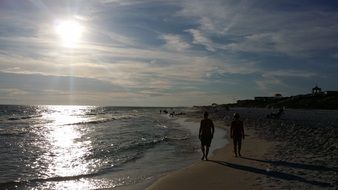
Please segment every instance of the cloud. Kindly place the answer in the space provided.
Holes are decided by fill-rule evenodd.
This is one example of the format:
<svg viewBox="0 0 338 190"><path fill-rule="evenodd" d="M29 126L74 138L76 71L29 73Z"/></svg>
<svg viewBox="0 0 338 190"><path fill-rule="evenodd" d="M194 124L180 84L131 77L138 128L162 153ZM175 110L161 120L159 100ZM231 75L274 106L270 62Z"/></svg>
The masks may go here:
<svg viewBox="0 0 338 190"><path fill-rule="evenodd" d="M258 88L262 90L263 90L264 94L267 94L272 95L276 93L280 93L283 91L280 89L290 89L295 84L290 84L285 81L290 79L290 78L298 80L305 79L311 79L317 76L317 74L312 72L303 71L291 70L277 70L275 71L266 71L261 73L261 78L260 78L255 81Z"/></svg>
<svg viewBox="0 0 338 190"><path fill-rule="evenodd" d="M226 48L230 49L234 51L248 52L259 53L279 53L291 56L314 56L319 55L321 50L328 50L338 48L338 45L332 42L332 39L338 39L338 37L334 31L338 29L338 25L336 28L324 28L313 29L291 30L283 30L274 32L253 34L247 36L241 41L226 45Z"/></svg>
<svg viewBox="0 0 338 190"><path fill-rule="evenodd" d="M265 77L297 77L306 78L313 77L317 76L317 74L312 72L301 71L293 70L278 70L276 71L272 71L263 73L262 76Z"/></svg>
<svg viewBox="0 0 338 190"><path fill-rule="evenodd" d="M187 42L183 40L181 36L177 35L169 34L165 34L160 37L160 38L166 41L165 47L171 50L173 50L180 51L185 50L191 47Z"/></svg>
<svg viewBox="0 0 338 190"><path fill-rule="evenodd" d="M28 92L17 88L2 88L1 90L0 88L0 93L2 97L7 97L5 96L10 97L20 95L28 95Z"/></svg>
<svg viewBox="0 0 338 190"><path fill-rule="evenodd" d="M210 51L220 50L227 51L255 53L271 53L284 54L290 56L315 56L320 55L322 50L328 51L332 49L338 49L338 44L333 42L338 40L338 25L334 20L338 20L338 13L328 11L320 6L316 9L307 5L302 4L302 8L296 11L283 10L277 6L270 6L258 1L240 1L236 2L230 1L213 0L207 2L199 1L195 2L189 1L185 1L180 5L184 8L179 12L180 16L194 19L199 23L198 27L189 30L194 38L194 43L203 45ZM276 2L268 5L288 4L293 2ZM216 36L219 39L224 39L224 42L215 39ZM297 3L293 3L295 7L297 7Z"/></svg>
<svg viewBox="0 0 338 190"><path fill-rule="evenodd" d="M262 90L265 91L265 94L271 94L271 88L274 87L284 85L286 85L282 83L281 80L279 80L275 78L266 78L262 80L257 80L256 82L257 86Z"/></svg>
<svg viewBox="0 0 338 190"><path fill-rule="evenodd" d="M220 0L202 1L186 0L181 2L182 9L177 14L184 17L193 18L197 20L199 24L199 29L209 34L213 34L222 35L226 34L231 27L236 24L238 19L248 10L248 1L242 1L244 0L238 1Z"/></svg>
<svg viewBox="0 0 338 190"><path fill-rule="evenodd" d="M261 33L259 34L255 34L248 36L245 37L241 42L233 43L227 45L228 49L235 50L233 51L252 52L257 52L255 53L264 52L273 52L277 51L275 46L277 42L278 44L279 39L278 35L271 33Z"/></svg>
<svg viewBox="0 0 338 190"><path fill-rule="evenodd" d="M205 36L204 35L202 32L196 29L189 29L185 31L190 32L193 37L193 41L192 43L194 44L201 45L205 46L206 49L213 52L217 50L216 49L214 46L214 43L209 39Z"/></svg>
<svg viewBox="0 0 338 190"><path fill-rule="evenodd" d="M168 51L167 49L142 49L130 47L117 47L106 44L98 44L84 43L80 48L69 51L65 50L56 49L54 44L36 44L35 39L29 38L15 39L15 44L35 44L37 49L32 56L29 49L24 49L14 52L8 51L0 56L3 63L0 67L1 71L9 73L34 74L61 76L69 76L91 78L111 82L115 84L124 85L128 87L137 86L145 86L145 84L150 84L160 88L173 86L173 80L178 79L185 81L203 81L205 75L212 67L216 66L224 72L229 72L234 73L238 72L242 73L247 65L235 64L230 64L231 61L225 62L216 58L199 55L199 52L190 52L180 53ZM167 45L178 44L179 49L186 48L189 46L179 37L175 35L166 35ZM163 81L163 79L167 80L165 85L157 85L155 81ZM152 61L147 60L156 60L156 64Z"/></svg>

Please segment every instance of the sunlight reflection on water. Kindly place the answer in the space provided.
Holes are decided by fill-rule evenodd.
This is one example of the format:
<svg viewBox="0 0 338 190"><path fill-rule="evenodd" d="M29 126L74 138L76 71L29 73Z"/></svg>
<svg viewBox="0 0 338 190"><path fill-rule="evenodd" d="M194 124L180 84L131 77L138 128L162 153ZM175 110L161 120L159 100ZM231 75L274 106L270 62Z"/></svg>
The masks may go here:
<svg viewBox="0 0 338 190"><path fill-rule="evenodd" d="M116 185L107 183L107 181L105 180L95 179L78 179L80 180L65 181L59 182L47 183L42 187L40 188L51 189L65 189L80 190L89 189L108 188L112 188L116 187Z"/></svg>
<svg viewBox="0 0 338 190"><path fill-rule="evenodd" d="M88 106L48 106L48 110L42 117L51 122L43 127L43 135L45 144L40 144L41 148L45 148L45 153L41 155L41 157L36 160L44 160L44 164L46 169L44 172L44 176L53 177L74 177L79 180L69 180L71 181L64 180L52 183L47 183L47 188L66 189L91 189L104 186L104 182L97 183L91 179L77 177L83 175L89 174L94 171L96 161L92 159L87 161L86 157L91 154L92 146L89 137L82 139L84 135L88 132L87 127L83 125L67 125L73 123L86 122L89 118L83 117L88 110Z"/></svg>
<svg viewBox="0 0 338 190"><path fill-rule="evenodd" d="M48 111L46 111L43 115L42 113L43 119L51 121L51 125L56 126L65 125L75 123L85 122L88 121L88 117L82 117L91 106L48 106Z"/></svg>
<svg viewBox="0 0 338 190"><path fill-rule="evenodd" d="M58 176L71 176L80 175L88 172L88 165L89 163L84 160L85 155L89 153L90 148L91 144L85 144L81 142L75 142L76 139L82 137L78 130L74 129L74 126L62 126L50 131L47 138L50 142L52 146L50 154L54 156L49 165L49 171L54 174Z"/></svg>

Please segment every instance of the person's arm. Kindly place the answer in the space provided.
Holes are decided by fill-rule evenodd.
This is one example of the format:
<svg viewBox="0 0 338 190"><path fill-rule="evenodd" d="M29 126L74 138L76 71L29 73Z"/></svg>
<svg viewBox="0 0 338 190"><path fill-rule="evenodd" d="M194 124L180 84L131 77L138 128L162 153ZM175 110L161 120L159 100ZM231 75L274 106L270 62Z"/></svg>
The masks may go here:
<svg viewBox="0 0 338 190"><path fill-rule="evenodd" d="M202 127L202 121L200 122L199 135L199 139L201 139Z"/></svg>
<svg viewBox="0 0 338 190"><path fill-rule="evenodd" d="M214 125L212 121L211 120L211 124L212 134L212 139L214 135Z"/></svg>

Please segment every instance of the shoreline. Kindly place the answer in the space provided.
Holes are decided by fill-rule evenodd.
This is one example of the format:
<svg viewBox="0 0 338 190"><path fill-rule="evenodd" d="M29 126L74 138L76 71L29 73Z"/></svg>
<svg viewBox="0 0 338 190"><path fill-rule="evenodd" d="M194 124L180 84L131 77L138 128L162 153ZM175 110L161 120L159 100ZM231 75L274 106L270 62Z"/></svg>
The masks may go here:
<svg viewBox="0 0 338 190"><path fill-rule="evenodd" d="M187 168L196 163L197 160L198 162L200 158L198 155L192 162L188 163L185 165L181 167L162 173L146 180L140 183L132 184L124 186L120 186L116 187L116 189L120 190L135 189L146 189L150 187L151 185L155 183L160 179L172 173L173 172L181 170ZM174 118L171 118L168 116L163 115L163 117L172 119L172 122L177 124L181 126L183 128L190 131L191 134L197 138L200 120L200 118L187 116L178 116ZM221 127L219 124L215 126L215 133L213 141L214 147L210 147L209 157L213 156L217 150L224 148L229 143L226 137L225 139L224 133L227 134L227 130L222 126ZM200 153L200 147L198 146L198 153ZM199 139L198 141L198 145L199 145Z"/></svg>

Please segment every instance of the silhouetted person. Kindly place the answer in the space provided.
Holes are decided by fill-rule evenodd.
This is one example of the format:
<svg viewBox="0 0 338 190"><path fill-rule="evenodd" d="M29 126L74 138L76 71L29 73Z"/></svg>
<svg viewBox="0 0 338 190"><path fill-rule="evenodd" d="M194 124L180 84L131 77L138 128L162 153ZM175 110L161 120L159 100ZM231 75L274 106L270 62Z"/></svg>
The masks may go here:
<svg viewBox="0 0 338 190"><path fill-rule="evenodd" d="M243 123L240 119L239 120L240 116L237 112L236 114L235 112L233 121L231 123L231 128L230 133L232 140L233 138L234 152L234 153L237 158L237 152L240 157L241 155L241 147L242 139L244 139L244 132Z"/></svg>
<svg viewBox="0 0 338 190"><path fill-rule="evenodd" d="M199 138L201 142L201 148L203 155L202 159L200 160L208 160L208 157L209 149L214 133L214 125L212 121L213 120L208 119L208 112L204 112L204 119L200 121Z"/></svg>

